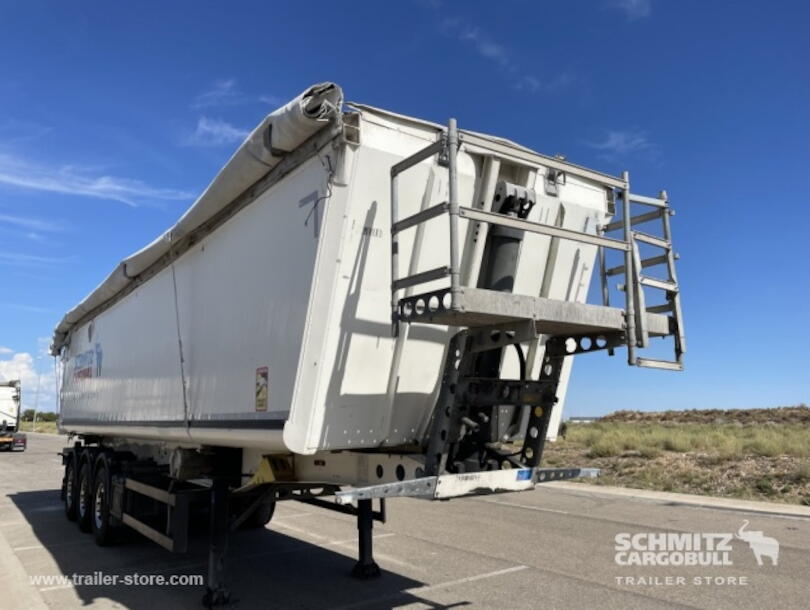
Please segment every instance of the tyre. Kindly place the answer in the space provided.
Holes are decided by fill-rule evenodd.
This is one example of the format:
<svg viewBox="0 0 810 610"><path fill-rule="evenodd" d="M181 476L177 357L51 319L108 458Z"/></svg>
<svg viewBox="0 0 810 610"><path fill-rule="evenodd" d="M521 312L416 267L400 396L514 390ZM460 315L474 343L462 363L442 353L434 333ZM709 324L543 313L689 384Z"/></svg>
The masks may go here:
<svg viewBox="0 0 810 610"><path fill-rule="evenodd" d="M106 546L112 543L115 531L111 522L110 505L112 493L110 470L106 460L100 460L97 466L91 499L91 525L96 544L100 546Z"/></svg>
<svg viewBox="0 0 810 610"><path fill-rule="evenodd" d="M72 456L68 458L65 468L64 484L65 488L64 492L65 514L68 520L75 521L77 517L77 512L76 508L77 502L77 493L78 485L76 473L75 461Z"/></svg>
<svg viewBox="0 0 810 610"><path fill-rule="evenodd" d="M77 519L77 523L80 531L85 532L90 532L92 527L91 523L92 517L92 482L90 463L86 459L81 467L79 472L77 502L76 501Z"/></svg>

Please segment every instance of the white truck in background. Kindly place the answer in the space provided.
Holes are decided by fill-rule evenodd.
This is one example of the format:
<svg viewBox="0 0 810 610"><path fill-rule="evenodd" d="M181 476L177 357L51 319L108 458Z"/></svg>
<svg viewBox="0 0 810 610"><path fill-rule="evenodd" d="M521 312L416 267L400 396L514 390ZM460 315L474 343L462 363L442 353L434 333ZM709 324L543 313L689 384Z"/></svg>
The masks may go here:
<svg viewBox="0 0 810 610"><path fill-rule="evenodd" d="M291 499L358 516L360 558L353 573L361 578L380 574L372 554L372 521L385 519L384 499L401 496L437 499L528 490L545 481L596 474L592 469L540 467L545 439L555 434L574 354L627 348L629 365L680 370L685 349L666 194L644 198L630 193L628 174L615 177L536 153L505 139L411 118L362 104L344 106L341 88L332 83L317 84L262 120L196 202L166 234L125 260L79 305L66 314L55 330L51 352L61 359L60 426L75 442L63 452L65 514L103 545L113 542L117 528L128 526L174 552L186 551L189 512L195 504L210 506L211 543L206 605L227 603L224 556L229 530L267 524L277 501ZM639 356L655 337L673 338L676 358L670 361ZM599 266L601 304L586 304L592 271ZM633 225L661 221L661 234L639 233ZM654 265L665 270L663 279L641 273ZM662 294L658 302L648 303L652 289ZM622 294L609 283L622 278ZM633 217L630 206L646 209Z"/></svg>
<svg viewBox="0 0 810 610"><path fill-rule="evenodd" d="M20 432L21 410L21 383L18 379L10 381L0 381L0 451L25 450L27 445L27 438L25 434Z"/></svg>

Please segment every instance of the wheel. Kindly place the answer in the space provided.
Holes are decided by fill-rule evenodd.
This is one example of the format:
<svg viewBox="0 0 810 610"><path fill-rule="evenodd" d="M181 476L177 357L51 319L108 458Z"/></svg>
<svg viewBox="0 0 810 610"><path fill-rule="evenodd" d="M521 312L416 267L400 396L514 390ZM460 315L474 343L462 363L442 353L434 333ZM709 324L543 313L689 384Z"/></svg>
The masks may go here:
<svg viewBox="0 0 810 610"><path fill-rule="evenodd" d="M100 546L106 546L113 542L114 529L111 522L110 505L112 494L111 480L109 467L105 460L100 460L97 466L93 489L91 505L92 509L92 515L91 524L96 544Z"/></svg>
<svg viewBox="0 0 810 610"><path fill-rule="evenodd" d="M92 507L91 503L92 491L91 470L89 462L85 460L80 469L78 488L77 507L77 521L80 531L85 532L90 532L92 527L91 523L92 517Z"/></svg>
<svg viewBox="0 0 810 610"><path fill-rule="evenodd" d="M245 530L258 529L262 528L270 522L274 513L275 507L275 501L265 501L254 510L240 525L239 529Z"/></svg>
<svg viewBox="0 0 810 610"><path fill-rule="evenodd" d="M68 520L75 521L77 517L76 505L77 503L77 481L75 463L74 457L69 457L65 469L64 485L65 485L64 495L65 507L65 514Z"/></svg>

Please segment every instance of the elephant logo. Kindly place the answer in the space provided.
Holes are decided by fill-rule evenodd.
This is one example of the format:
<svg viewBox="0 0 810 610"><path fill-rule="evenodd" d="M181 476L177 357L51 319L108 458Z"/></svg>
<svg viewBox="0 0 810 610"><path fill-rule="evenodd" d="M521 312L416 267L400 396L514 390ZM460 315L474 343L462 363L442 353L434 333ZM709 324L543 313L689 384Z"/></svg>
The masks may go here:
<svg viewBox="0 0 810 610"><path fill-rule="evenodd" d="M772 566L778 566L779 542L774 538L765 536L762 531L751 531L746 529L749 524L749 520L744 520L735 537L747 542L753 553L759 566L763 565L762 556L770 558Z"/></svg>

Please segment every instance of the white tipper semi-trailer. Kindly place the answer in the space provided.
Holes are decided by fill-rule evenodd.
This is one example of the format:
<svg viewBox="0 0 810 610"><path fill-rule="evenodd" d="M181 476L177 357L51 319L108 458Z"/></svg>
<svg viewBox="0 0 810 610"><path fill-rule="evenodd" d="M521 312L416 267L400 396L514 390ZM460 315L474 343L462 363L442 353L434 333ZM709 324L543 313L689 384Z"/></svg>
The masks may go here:
<svg viewBox="0 0 810 610"><path fill-rule="evenodd" d="M19 449L24 451L27 443L27 436L20 432L21 408L21 383L18 379L9 381L0 381L0 451L6 451Z"/></svg>
<svg viewBox="0 0 810 610"><path fill-rule="evenodd" d="M64 498L67 516L105 545L119 526L130 526L173 551L185 551L188 514L196 503L211 503L211 561L206 604L226 601L222 556L229 527L266 524L277 500L294 499L358 515L360 558L354 572L361 577L378 574L371 547L371 522L384 516L371 502L401 495L436 499L531 489L541 481L595 474L592 470L539 468L544 442L555 435L575 353L626 349L630 365L680 370L685 346L666 192L652 198L630 194L628 174L615 177L543 155L504 139L411 118L362 104L346 104L337 84L317 84L262 120L191 208L164 235L125 260L57 325L51 351L62 360L60 427L76 440L64 453ZM639 355L654 337L672 337L676 356L670 362ZM599 305L586 303L595 266L601 281ZM660 232L639 232L634 225L658 222ZM663 270L655 278L647 267Z"/></svg>

